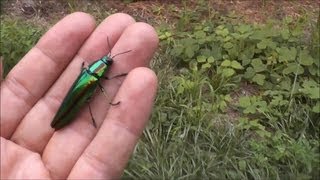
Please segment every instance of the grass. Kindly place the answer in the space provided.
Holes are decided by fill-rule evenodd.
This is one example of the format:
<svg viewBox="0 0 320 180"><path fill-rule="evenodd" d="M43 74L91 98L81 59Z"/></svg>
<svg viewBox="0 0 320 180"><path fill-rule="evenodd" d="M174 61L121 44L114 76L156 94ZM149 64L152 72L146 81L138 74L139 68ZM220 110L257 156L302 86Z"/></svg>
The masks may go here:
<svg viewBox="0 0 320 180"><path fill-rule="evenodd" d="M247 24L233 16L222 16L206 8L204 1L199 1L191 11L186 4L177 12L178 18L170 25L156 26L162 43L152 63L152 68L156 71L160 83L155 105L150 123L144 132L126 169L123 178L138 179L299 179L318 179L320 170L319 135L320 131L319 112L319 64L317 60L319 56L319 35L319 25L311 21L311 28L307 27L309 15L305 14L297 21L287 18L274 24L257 25ZM5 60L5 66L11 68L38 39L43 30L9 18L1 23L1 54ZM71 0L67 2L71 12L79 9L79 4ZM197 9L204 15L210 14L207 19L200 21ZM98 17L102 16L101 11L91 7L94 14ZM256 76L250 76L250 69L255 69ZM311 34L310 42L304 38L305 34ZM269 35L268 32L277 32L280 28L279 35ZM243 58L243 55L254 54L249 58ZM237 44L239 49L231 51ZM300 66L304 73L299 73ZM157 22L162 25L166 22Z"/></svg>
<svg viewBox="0 0 320 180"><path fill-rule="evenodd" d="M39 27L36 27L31 24L20 21L13 20L8 18L2 17L1 20L0 32L1 30L0 39L1 39L0 44L1 50L0 55L4 60L4 78L9 71L13 67L31 48L39 39L43 33L43 29Z"/></svg>

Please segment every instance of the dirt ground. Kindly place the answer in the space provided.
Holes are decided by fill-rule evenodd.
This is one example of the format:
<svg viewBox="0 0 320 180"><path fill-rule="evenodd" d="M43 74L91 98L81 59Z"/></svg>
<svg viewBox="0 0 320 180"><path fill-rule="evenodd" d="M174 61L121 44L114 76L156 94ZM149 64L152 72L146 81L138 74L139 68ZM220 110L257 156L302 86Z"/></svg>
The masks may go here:
<svg viewBox="0 0 320 180"><path fill-rule="evenodd" d="M179 17L179 15L185 7L191 8L201 1L194 0L185 1L181 0L154 0L134 1L130 3L124 3L124 1L116 0L63 0L49 0L45 1L41 0L2 0L1 14L34 21L38 24L46 26L68 14L75 11L82 11L87 12L102 18L112 13L118 12L122 12L130 14L138 20L154 24L158 22L169 22ZM232 13L236 15L242 16L245 21L252 22L265 22L268 18L281 19L287 16L298 18L307 14L311 18L316 20L319 13L320 0L205 0L201 3L207 4L212 10L225 15Z"/></svg>

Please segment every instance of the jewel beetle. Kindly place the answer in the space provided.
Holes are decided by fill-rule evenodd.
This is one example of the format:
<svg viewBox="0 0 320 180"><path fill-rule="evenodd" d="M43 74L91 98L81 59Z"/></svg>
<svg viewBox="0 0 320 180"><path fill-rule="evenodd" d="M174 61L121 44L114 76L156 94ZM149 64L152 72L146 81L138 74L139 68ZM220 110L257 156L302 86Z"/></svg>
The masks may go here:
<svg viewBox="0 0 320 180"><path fill-rule="evenodd" d="M105 77L104 75L110 68L114 61L113 58L119 55L127 53L131 51L130 50L115 55L111 57L111 52L107 55L106 55L90 64L86 69L84 66L84 61L82 64L81 71L77 78L69 90L51 123L51 127L55 129L55 130L59 130L73 121L76 115L81 108L87 103L89 103L89 110L92 119L93 124L96 128L96 124L92 114L92 111L89 102L95 91L98 86L104 94L105 93L104 89L100 83L100 79L106 79L108 80L126 75L127 73L120 74L115 76L111 78ZM109 103L112 105L116 105L121 102L115 103Z"/></svg>

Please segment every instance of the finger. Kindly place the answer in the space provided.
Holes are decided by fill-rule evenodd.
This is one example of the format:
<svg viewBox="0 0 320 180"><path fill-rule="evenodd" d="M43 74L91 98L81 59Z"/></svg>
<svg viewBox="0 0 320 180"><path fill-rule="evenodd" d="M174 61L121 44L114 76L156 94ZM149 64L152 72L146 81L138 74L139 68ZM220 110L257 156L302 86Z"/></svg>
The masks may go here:
<svg viewBox="0 0 320 180"><path fill-rule="evenodd" d="M0 137L0 142L1 142L0 146L1 150L0 157L1 160L0 179L49 179L50 175L42 162L39 154L25 149L18 145L4 138Z"/></svg>
<svg viewBox="0 0 320 180"><path fill-rule="evenodd" d="M72 170L69 176L70 179L77 179L81 178L86 179L90 179L94 178L101 179L118 179L121 175L145 126L149 118L152 108L156 92L157 82L157 78L153 71L146 68L137 68L130 72L116 96L116 98L122 100L120 105L110 108L107 117L96 136L81 156Z"/></svg>
<svg viewBox="0 0 320 180"><path fill-rule="evenodd" d="M4 57L0 56L0 83L2 81L3 75L3 58Z"/></svg>
<svg viewBox="0 0 320 180"><path fill-rule="evenodd" d="M80 113L78 117L67 127L56 132L50 140L43 154L43 158L50 170L52 174L56 174L58 178L66 178L74 164L91 141L96 133L97 129L93 127L87 107L86 110ZM111 51L116 52L121 52L129 49L133 49L132 52L116 57L112 66L110 74L114 75L122 73L119 72L127 72L131 69L138 66L144 66L148 64L158 44L157 34L151 26L143 23L136 23L129 26L123 33ZM93 97L92 106L93 114L99 126L106 113L108 104L111 101L106 101L105 97L101 97L100 95ZM113 97L121 83L121 78L105 82L107 83L106 87L108 92L108 96ZM72 148L65 148L70 146Z"/></svg>
<svg viewBox="0 0 320 180"><path fill-rule="evenodd" d="M82 44L94 28L94 21L91 16L83 13L73 13L60 21L47 32L39 41L34 48L32 48L12 70L8 75L5 81L1 85L1 110L6 113L1 113L1 137L9 138L12 134L21 120L31 108L43 95L47 90L59 76L62 71L76 53Z"/></svg>
<svg viewBox="0 0 320 180"><path fill-rule="evenodd" d="M103 56L108 50L108 48L102 44L106 44L107 36L112 36L111 43L117 41L121 34L128 25L133 23L134 21L130 16L122 14L116 14L109 17L98 26L81 48L77 56L72 61L62 74L55 84L51 88L43 98L37 102L37 103L24 118L11 139L18 144L23 146L26 148L36 152L42 153L46 145L54 132L50 125L50 124L62 101L73 82L79 74L81 68L81 64L88 58L96 58ZM33 133L35 129L37 129L37 133ZM91 46L96 47L94 51ZM98 41L100 44L96 45Z"/></svg>
<svg viewBox="0 0 320 180"><path fill-rule="evenodd" d="M110 69L105 76L112 77L120 74L127 73L131 70L136 67L147 67L158 45L158 38L154 28L147 24L143 23L135 23L127 28L126 30L112 49L113 55L129 50L131 50L129 53L123 54L114 58L114 62ZM117 78L112 80L100 81L102 85L106 90L107 97L105 97L103 93L98 93L95 95L90 103L94 112L94 116L98 126L100 126L106 114L111 101L112 102L116 103L120 100L113 100L113 98L125 78ZM87 127L91 125L90 116L88 112L85 112L86 117L81 119L80 121L83 120L83 125L77 125L79 121L76 123L69 126L77 131L82 131L84 127ZM96 129L92 129L95 130L94 134L96 133Z"/></svg>

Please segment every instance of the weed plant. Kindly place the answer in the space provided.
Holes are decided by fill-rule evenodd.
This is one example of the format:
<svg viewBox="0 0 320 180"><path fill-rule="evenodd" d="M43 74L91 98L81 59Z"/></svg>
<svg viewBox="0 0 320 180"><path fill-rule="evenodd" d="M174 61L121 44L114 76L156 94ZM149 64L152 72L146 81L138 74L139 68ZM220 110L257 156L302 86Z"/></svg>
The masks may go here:
<svg viewBox="0 0 320 180"><path fill-rule="evenodd" d="M157 67L159 77L166 80L161 82L151 122L145 132L125 173L124 177L139 179L198 179L316 179L319 175L319 134L320 90L319 79L320 75L319 48L319 37L317 33L313 33L310 43L306 41L306 21L295 21L289 17L280 22L270 22L266 24L248 24L237 21L232 17L217 17L200 21L190 10L182 14L175 28L158 28L164 56L159 56L154 60L167 64L172 64L169 69L165 67ZM314 32L319 32L319 26L314 26ZM254 88L254 92L247 92L248 87ZM169 59L166 63L162 58ZM233 116L230 112L237 112Z"/></svg>
<svg viewBox="0 0 320 180"><path fill-rule="evenodd" d="M13 20L5 17L1 17L0 36L0 56L4 61L3 65L4 67L3 76L5 77L9 71L35 44L39 39L43 33L43 29L39 27L23 22L19 20Z"/></svg>

